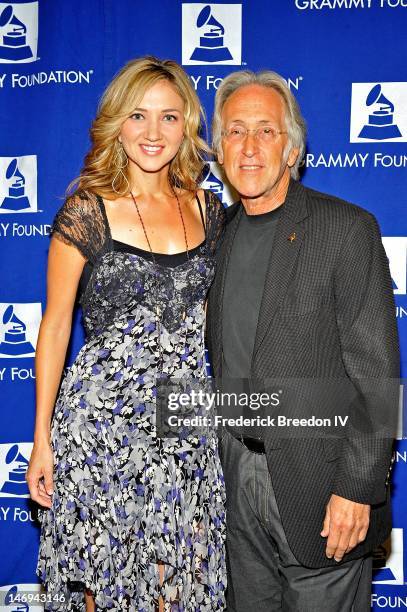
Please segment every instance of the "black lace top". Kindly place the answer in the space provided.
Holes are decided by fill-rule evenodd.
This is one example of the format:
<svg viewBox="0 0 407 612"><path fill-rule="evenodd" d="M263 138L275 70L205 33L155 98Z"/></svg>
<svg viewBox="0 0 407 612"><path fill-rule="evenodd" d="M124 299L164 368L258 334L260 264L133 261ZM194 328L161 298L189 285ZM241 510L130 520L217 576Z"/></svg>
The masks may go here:
<svg viewBox="0 0 407 612"><path fill-rule="evenodd" d="M80 284L80 294L85 290L92 268L101 255L109 251L129 252L143 256L147 259L151 259L151 253L137 247L112 239L104 203L101 196L88 192L80 191L68 197L58 212L52 224L51 233L67 244L76 246L81 253L87 260ZM205 242L210 253L214 254L223 229L225 215L223 206L216 195L209 190L205 190L206 225ZM175 266L187 259L186 252L172 255L155 253L155 258L159 263L170 267ZM193 256L202 245L189 251L189 255Z"/></svg>
<svg viewBox="0 0 407 612"><path fill-rule="evenodd" d="M202 278L213 275L208 272L223 231L225 216L223 205L211 191L205 191L205 242L189 252L189 265L186 253L171 255L157 254L156 261L152 262L150 253L112 239L103 199L98 195L82 191L68 197L56 216L51 231L53 235L67 244L76 246L87 260L80 283L80 299L83 309L85 328L88 336L98 333L118 312L127 308L135 299L151 308L159 307L164 314L163 323L172 328L178 324L183 311L192 305L193 301L201 298L195 293L206 292ZM158 257L166 259L158 262ZM204 259L208 264L202 264Z"/></svg>

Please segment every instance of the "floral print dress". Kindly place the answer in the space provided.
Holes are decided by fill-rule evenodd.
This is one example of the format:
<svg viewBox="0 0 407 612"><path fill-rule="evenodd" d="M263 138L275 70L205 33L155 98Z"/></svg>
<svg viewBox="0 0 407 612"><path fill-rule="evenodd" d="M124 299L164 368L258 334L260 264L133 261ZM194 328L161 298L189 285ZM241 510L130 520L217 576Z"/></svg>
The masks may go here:
<svg viewBox="0 0 407 612"><path fill-rule="evenodd" d="M78 248L87 260L83 276L81 301L86 341L62 382L52 422L51 441L54 453L54 490L51 509L40 508L41 538L37 572L47 591L46 610L85 611L84 587L92 592L98 610L155 612L160 595L164 599L166 611L223 611L226 582L224 541L225 537L224 483L218 454L216 432L209 429L205 435L165 439L157 436L156 419L157 374L159 369L172 378L206 379L204 352L204 302L215 271L214 252L223 228L224 212L221 202L210 192L205 192L206 218L206 240L181 263L172 267L153 261L143 251L135 255L134 248L114 248L102 197L86 192L78 192L67 199L55 218L52 231L55 237ZM164 576L159 576L158 561L163 564Z"/></svg>

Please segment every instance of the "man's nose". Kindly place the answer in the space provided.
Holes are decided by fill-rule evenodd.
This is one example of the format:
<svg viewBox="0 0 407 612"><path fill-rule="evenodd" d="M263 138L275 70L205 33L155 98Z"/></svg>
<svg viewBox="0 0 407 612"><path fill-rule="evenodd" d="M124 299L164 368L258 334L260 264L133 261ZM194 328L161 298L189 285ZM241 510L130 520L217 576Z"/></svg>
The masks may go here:
<svg viewBox="0 0 407 612"><path fill-rule="evenodd" d="M243 154L249 157L253 156L257 151L258 149L258 141L255 133L251 132L248 132L245 137L242 144L242 150Z"/></svg>

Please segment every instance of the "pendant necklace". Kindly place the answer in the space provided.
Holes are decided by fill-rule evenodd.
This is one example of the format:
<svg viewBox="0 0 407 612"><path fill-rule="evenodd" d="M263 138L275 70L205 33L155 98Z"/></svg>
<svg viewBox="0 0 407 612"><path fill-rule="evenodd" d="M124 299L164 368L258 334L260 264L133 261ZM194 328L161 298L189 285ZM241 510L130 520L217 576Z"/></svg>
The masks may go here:
<svg viewBox="0 0 407 612"><path fill-rule="evenodd" d="M159 351L159 362L157 368L158 372L162 369L163 363L163 355L161 343L161 337L162 311L159 305L159 285L157 274L156 277L156 304L155 309L157 328ZM136 199L132 191L130 191L130 194L134 203L143 232L154 264L158 265L153 251L151 245ZM176 199L179 213L182 223L187 256L188 262L190 258L186 229L184 220L179 199L175 191L172 189L173 194ZM186 313L185 309L182 315L182 320L184 321L186 317ZM185 347L186 345L186 329L185 331Z"/></svg>
<svg viewBox="0 0 407 612"><path fill-rule="evenodd" d="M130 190L130 194L133 200L144 234L147 243L154 263L156 263L154 253L151 246L141 214L134 194ZM186 247L187 258L189 261L189 251L186 230L179 199L175 191L173 189L173 194L177 201L178 209L182 224L183 228L185 245Z"/></svg>

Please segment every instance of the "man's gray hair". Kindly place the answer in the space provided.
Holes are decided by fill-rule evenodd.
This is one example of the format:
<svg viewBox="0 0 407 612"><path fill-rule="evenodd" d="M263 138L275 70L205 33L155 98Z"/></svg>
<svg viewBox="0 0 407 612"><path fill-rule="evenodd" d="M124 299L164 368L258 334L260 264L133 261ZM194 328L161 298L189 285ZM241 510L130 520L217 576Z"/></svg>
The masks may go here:
<svg viewBox="0 0 407 612"><path fill-rule="evenodd" d="M255 84L264 87L268 87L273 89L278 92L283 99L285 106L285 119L288 138L287 146L284 154L287 159L291 148L298 148L299 154L295 164L290 168L291 176L295 179L299 179L299 166L305 153L306 139L306 125L297 102L290 90L285 79L275 72L266 70L262 71L256 73L248 70L234 72L229 75L223 80L216 93L214 113L212 126L213 140L213 151L218 155L221 149L222 129L222 114L223 108L228 98L238 89L244 86Z"/></svg>

